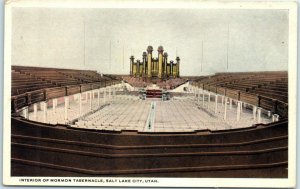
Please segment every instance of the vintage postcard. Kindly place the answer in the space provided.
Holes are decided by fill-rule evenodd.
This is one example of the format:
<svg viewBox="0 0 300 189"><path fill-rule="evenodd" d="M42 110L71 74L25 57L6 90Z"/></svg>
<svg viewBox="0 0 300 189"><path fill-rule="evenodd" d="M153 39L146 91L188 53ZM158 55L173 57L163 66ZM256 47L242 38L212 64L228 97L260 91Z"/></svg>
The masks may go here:
<svg viewBox="0 0 300 189"><path fill-rule="evenodd" d="M4 125L3 172L5 185L58 186L114 186L149 187L295 187L296 178L296 99L297 53L297 3L290 1L265 2L225 1L206 2L198 1L95 1L73 0L18 1L10 0L5 3Z"/></svg>

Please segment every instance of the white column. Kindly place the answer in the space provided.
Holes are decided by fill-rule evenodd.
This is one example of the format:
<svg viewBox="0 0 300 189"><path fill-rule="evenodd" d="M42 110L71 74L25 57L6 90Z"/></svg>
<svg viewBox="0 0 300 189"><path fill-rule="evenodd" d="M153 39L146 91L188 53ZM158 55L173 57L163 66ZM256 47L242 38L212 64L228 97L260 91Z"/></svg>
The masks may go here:
<svg viewBox="0 0 300 189"><path fill-rule="evenodd" d="M276 122L279 121L279 115L277 114L273 114L272 117L272 122Z"/></svg>
<svg viewBox="0 0 300 189"><path fill-rule="evenodd" d="M64 99L64 119L66 123L68 119L68 115L69 101L69 96L65 96Z"/></svg>
<svg viewBox="0 0 300 189"><path fill-rule="evenodd" d="M229 109L232 109L232 98L230 98L229 101L230 105Z"/></svg>
<svg viewBox="0 0 300 189"><path fill-rule="evenodd" d="M225 97L225 102L224 107L225 105L224 110L224 119L226 122L227 116L227 97Z"/></svg>
<svg viewBox="0 0 300 189"><path fill-rule="evenodd" d="M253 120L255 121L256 120L257 108L256 106L253 106Z"/></svg>
<svg viewBox="0 0 300 189"><path fill-rule="evenodd" d="M275 118L276 123L278 120L279 122L279 115L278 114L274 114Z"/></svg>
<svg viewBox="0 0 300 189"><path fill-rule="evenodd" d="M82 94L80 93L78 94L79 104L79 116L78 116L79 118L82 114Z"/></svg>
<svg viewBox="0 0 300 189"><path fill-rule="evenodd" d="M103 102L106 103L106 88L104 88L103 95Z"/></svg>
<svg viewBox="0 0 300 189"><path fill-rule="evenodd" d="M218 104L218 96L220 95L216 94L215 97L215 114L217 114Z"/></svg>
<svg viewBox="0 0 300 189"><path fill-rule="evenodd" d="M36 122L37 120L37 104L35 104L37 103L33 104L33 108L34 110L33 114L33 118Z"/></svg>
<svg viewBox="0 0 300 189"><path fill-rule="evenodd" d="M69 96L68 103L68 109L70 109L70 101L71 101Z"/></svg>
<svg viewBox="0 0 300 189"><path fill-rule="evenodd" d="M47 121L47 102L45 101L46 102L42 102L43 106L43 122L46 123Z"/></svg>
<svg viewBox="0 0 300 189"><path fill-rule="evenodd" d="M268 117L271 117L271 111L268 111Z"/></svg>
<svg viewBox="0 0 300 189"><path fill-rule="evenodd" d="M28 106L24 108L23 111L23 115L25 119L28 119L29 117L29 113L28 108L29 110Z"/></svg>
<svg viewBox="0 0 300 189"><path fill-rule="evenodd" d="M100 105L100 89L97 90L97 96L98 94L97 99L98 97L97 101L98 108Z"/></svg>
<svg viewBox="0 0 300 189"><path fill-rule="evenodd" d="M241 113L243 113L243 110L244 102L241 102Z"/></svg>
<svg viewBox="0 0 300 189"><path fill-rule="evenodd" d="M43 105L44 107L43 102L39 102L39 107L42 112L43 109Z"/></svg>
<svg viewBox="0 0 300 189"><path fill-rule="evenodd" d="M111 99L111 87L109 87L108 90L108 99Z"/></svg>
<svg viewBox="0 0 300 189"><path fill-rule="evenodd" d="M199 104L200 94L200 88L198 88L198 96L197 101Z"/></svg>
<svg viewBox="0 0 300 189"><path fill-rule="evenodd" d="M92 110L92 91L90 91L89 94L89 99L90 97L89 102L90 110Z"/></svg>
<svg viewBox="0 0 300 189"><path fill-rule="evenodd" d="M240 116L241 112L240 113L241 109L241 103L239 100L237 103L237 121L241 120L240 119L240 118L241 114Z"/></svg>
<svg viewBox="0 0 300 189"><path fill-rule="evenodd" d="M57 99L53 99L52 102L52 106L54 114L56 111Z"/></svg>
<svg viewBox="0 0 300 189"><path fill-rule="evenodd" d="M257 109L257 115L258 113L257 118L257 123L261 123L261 109L259 106Z"/></svg>

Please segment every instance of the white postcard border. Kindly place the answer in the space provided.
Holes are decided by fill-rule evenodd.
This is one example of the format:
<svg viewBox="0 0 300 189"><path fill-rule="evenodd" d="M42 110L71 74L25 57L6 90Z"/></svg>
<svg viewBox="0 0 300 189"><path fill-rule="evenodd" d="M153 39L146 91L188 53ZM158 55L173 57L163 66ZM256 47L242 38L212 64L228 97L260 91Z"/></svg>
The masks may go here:
<svg viewBox="0 0 300 189"><path fill-rule="evenodd" d="M296 92L297 86L297 2L286 1L270 2L221 2L177 1L166 1L162 2L156 1L108 1L96 1L88 0L84 1L74 0L69 1L47 0L42 1L34 0L26 1L7 1L5 7L5 11L4 66L4 87L3 142L3 181L5 185L60 186L131 186L154 187L232 187L240 186L247 187L294 187L296 179L296 116L297 96ZM11 28L11 10L15 7L33 7L70 8L163 8L222 9L289 9L289 62L288 68L289 82L288 91L289 99L289 119L288 140L289 144L288 149L288 178L278 179L227 178L155 178L158 183L145 183L147 179L153 180L154 178L136 177L130 179L132 183L123 183L119 182L111 183L87 182L49 182L45 179L58 178L68 178L73 179L79 177L11 177L10 174L11 127L10 100L11 96L10 92L11 84ZM41 179L43 182L21 182L20 178L35 179ZM126 179L123 177L96 177L94 178L113 179ZM133 180L144 179L144 183L134 183ZM80 179L92 179L89 177L80 177Z"/></svg>

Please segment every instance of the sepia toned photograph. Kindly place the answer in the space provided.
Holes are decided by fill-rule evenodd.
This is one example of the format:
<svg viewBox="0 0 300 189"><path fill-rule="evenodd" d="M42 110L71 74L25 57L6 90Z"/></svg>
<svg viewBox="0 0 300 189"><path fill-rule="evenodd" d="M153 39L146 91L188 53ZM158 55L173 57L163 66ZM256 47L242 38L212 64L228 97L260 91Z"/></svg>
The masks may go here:
<svg viewBox="0 0 300 189"><path fill-rule="evenodd" d="M187 186L191 187L208 186L256 186L291 187L295 185L296 147L296 47L297 4L292 2L259 3L255 2L215 3L172 1L165 3L147 1L143 3L134 1L117 2L111 1L76 1L72 3L61 1L8 1L5 6L5 49L4 140L4 182L9 185L113 186Z"/></svg>

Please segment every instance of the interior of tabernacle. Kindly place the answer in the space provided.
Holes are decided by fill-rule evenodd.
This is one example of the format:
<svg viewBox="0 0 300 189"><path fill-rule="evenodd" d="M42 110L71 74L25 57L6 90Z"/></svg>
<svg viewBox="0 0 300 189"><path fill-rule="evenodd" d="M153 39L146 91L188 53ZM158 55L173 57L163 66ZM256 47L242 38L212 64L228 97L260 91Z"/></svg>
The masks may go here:
<svg viewBox="0 0 300 189"><path fill-rule="evenodd" d="M286 117L287 89L287 72L265 72L263 75L259 73L219 73L209 77L185 78L177 76L164 79L155 76L152 82L152 76L147 79L141 75L136 75L134 70L132 76L118 76L114 78L101 75L93 71L61 70L41 68L19 67L13 67L12 75L13 81L12 93L16 98L20 98L19 94L31 94L30 99L34 101L34 97L46 93L46 100L31 103L17 111L27 119L38 122L53 124L66 124L74 128L94 130L120 131L133 130L140 132L194 132L200 130L224 130L249 127L258 123L270 123ZM86 85L85 82L94 82ZM38 86L44 89L39 91ZM30 81L30 85L25 83Z"/></svg>
<svg viewBox="0 0 300 189"><path fill-rule="evenodd" d="M187 77L180 76L178 71L172 75L170 65L164 73L162 67L169 63L165 61L160 63L161 68L146 75L147 70L142 69L142 74L136 74L135 65L131 75L104 75L95 71L36 67L12 66L11 106L12 116L12 175L17 176L140 176L185 177L249 177L254 176L260 178L287 177L288 111L288 72L252 72L218 73L207 76ZM146 68L149 62L145 60L144 64Z"/></svg>

